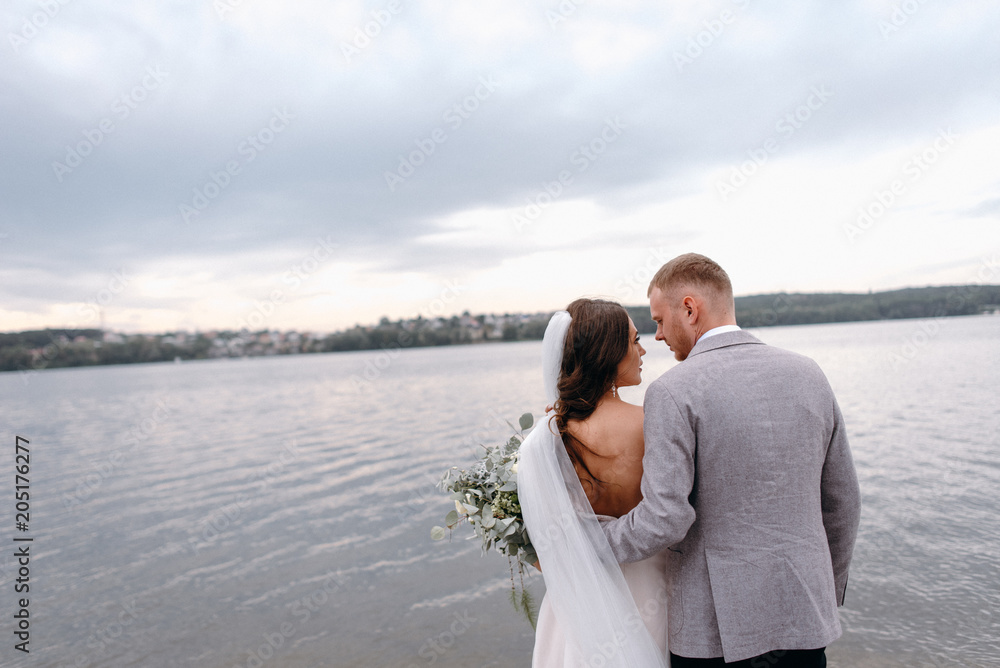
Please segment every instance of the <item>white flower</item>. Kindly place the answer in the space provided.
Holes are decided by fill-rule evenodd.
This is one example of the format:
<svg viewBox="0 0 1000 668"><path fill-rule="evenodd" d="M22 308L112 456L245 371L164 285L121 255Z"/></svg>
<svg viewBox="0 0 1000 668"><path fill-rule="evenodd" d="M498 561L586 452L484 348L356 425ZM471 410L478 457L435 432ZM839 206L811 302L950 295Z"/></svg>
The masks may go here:
<svg viewBox="0 0 1000 668"><path fill-rule="evenodd" d="M460 516L468 514L467 511L460 501L455 500L455 505L457 511Z"/></svg>
<svg viewBox="0 0 1000 668"><path fill-rule="evenodd" d="M510 469L512 474L517 474L518 467L518 463L516 460L512 465Z"/></svg>

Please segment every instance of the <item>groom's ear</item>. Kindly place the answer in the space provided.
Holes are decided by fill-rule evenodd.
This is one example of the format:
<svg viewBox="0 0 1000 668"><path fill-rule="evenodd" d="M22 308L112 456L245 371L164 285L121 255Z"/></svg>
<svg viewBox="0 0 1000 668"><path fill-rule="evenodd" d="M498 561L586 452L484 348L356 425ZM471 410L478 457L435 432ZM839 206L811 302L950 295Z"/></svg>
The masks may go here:
<svg viewBox="0 0 1000 668"><path fill-rule="evenodd" d="M691 295L683 297L685 298L682 301L682 308L686 311L688 318L695 314L698 310L698 305L697 301Z"/></svg>

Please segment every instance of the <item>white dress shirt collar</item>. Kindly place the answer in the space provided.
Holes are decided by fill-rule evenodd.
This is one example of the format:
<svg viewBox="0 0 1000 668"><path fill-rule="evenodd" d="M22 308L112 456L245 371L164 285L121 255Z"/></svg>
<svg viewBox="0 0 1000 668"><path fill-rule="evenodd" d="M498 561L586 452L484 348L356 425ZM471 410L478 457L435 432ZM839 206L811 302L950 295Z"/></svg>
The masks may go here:
<svg viewBox="0 0 1000 668"><path fill-rule="evenodd" d="M698 340L699 342L706 338L719 334L736 331L740 331L742 329L737 325L722 325L714 328L704 333Z"/></svg>

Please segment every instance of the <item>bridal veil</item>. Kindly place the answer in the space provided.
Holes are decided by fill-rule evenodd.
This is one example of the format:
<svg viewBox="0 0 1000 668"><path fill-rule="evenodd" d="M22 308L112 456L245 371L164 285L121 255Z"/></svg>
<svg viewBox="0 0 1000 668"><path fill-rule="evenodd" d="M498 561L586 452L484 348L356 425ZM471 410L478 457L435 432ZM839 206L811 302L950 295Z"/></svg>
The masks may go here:
<svg viewBox="0 0 1000 668"><path fill-rule="evenodd" d="M539 422L520 447L518 470L518 495L525 523L543 569L547 597L568 641L574 643L577 656L586 657L586 667L655 668L668 666L667 660L647 630L627 584L569 458L550 412ZM567 312L561 310L552 316L543 339L543 372L547 402L551 405L556 402L563 347L571 319Z"/></svg>

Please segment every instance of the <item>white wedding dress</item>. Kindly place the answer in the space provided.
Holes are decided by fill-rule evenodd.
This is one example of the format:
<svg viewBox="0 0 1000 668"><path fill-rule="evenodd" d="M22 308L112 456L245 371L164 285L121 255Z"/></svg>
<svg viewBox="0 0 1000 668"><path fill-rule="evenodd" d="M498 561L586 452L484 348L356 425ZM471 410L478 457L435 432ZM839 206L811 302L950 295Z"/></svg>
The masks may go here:
<svg viewBox="0 0 1000 668"><path fill-rule="evenodd" d="M666 656L667 641L666 608L666 550L645 560L620 565L624 577L645 626L661 653ZM575 668L591 665L568 640L550 603L550 598L545 596L539 609L532 663L532 668Z"/></svg>
<svg viewBox="0 0 1000 668"><path fill-rule="evenodd" d="M593 511L554 424L550 424L551 412L537 424L519 448L518 495L525 524L543 570L547 591L540 607L532 668L667 668L666 578L666 552L633 564L618 564L600 526L601 519ZM543 373L548 403L555 403L563 344L571 318L564 310L552 315L543 342Z"/></svg>

